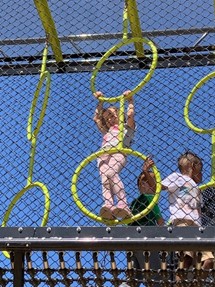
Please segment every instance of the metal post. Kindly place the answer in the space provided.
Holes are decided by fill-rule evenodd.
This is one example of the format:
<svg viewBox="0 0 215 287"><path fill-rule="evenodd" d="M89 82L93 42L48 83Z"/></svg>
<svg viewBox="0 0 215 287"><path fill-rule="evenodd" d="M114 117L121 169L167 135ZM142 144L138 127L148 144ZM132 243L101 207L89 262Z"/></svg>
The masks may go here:
<svg viewBox="0 0 215 287"><path fill-rule="evenodd" d="M24 287L24 252L16 251L18 252L14 252L14 277L13 286L16 287Z"/></svg>

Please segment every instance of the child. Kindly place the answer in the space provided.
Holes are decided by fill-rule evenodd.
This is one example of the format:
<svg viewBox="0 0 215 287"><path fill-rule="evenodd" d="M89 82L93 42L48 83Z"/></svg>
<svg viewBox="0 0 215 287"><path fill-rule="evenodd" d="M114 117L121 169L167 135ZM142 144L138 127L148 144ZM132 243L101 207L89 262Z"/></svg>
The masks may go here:
<svg viewBox="0 0 215 287"><path fill-rule="evenodd" d="M140 174L137 181L137 185L140 192L140 196L131 203L131 210L133 215L137 214L144 210L151 202L154 196L156 188L156 184L155 177L154 173L149 170L154 164L154 162L149 156L144 163L143 170ZM157 226L155 225L163 226L165 222L162 216L159 208L157 203L150 212L144 217L130 224L130 226ZM142 271L145 267L145 261L143 253L144 252L138 251L133 253L132 259L133 267L137 270L136 277L138 281L136 287L139 287L141 283L140 283L144 276L143 275ZM160 261L158 252L150 252L150 265L152 269L156 270L160 269ZM156 275L151 278L157 282L160 278ZM160 283L156 283L152 286L160 286Z"/></svg>
<svg viewBox="0 0 215 287"><path fill-rule="evenodd" d="M117 217L125 218L133 216L127 204L126 196L123 184L119 176L120 172L126 163L126 155L120 152L112 154L105 153L98 158L98 165L101 178L102 184L104 203L100 211L100 216L105 219L113 219ZM118 145L119 141L119 111L116 107L112 106L106 109L103 108L103 102L99 101L98 105L95 112L94 120L103 136L102 149L109 149ZM128 100L127 120L124 125L124 135L123 146L129 148L134 135L135 126L134 115L134 106L132 96ZM102 92L97 91L94 95L97 99L103 96ZM117 206L114 206L114 197L115 195L118 201ZM130 90L123 93L125 97L128 97Z"/></svg>
<svg viewBox="0 0 215 287"><path fill-rule="evenodd" d="M201 159L196 155L189 151L180 156L178 160L178 167L181 173L175 172L171 174L166 178L162 182L162 189L166 189L169 193L170 213L171 214L170 219L171 224L175 226L201 226L201 192L197 185L202 181L202 171L203 165ZM214 257L211 252L203 251L202 254L202 269L208 269L213 268L213 263ZM185 252L184 263L184 268L189 268L193 264L194 254L193 252ZM177 277L177 281L182 278Z"/></svg>
<svg viewBox="0 0 215 287"><path fill-rule="evenodd" d="M135 215L139 213L145 209L152 201L156 188L156 182L154 173L150 171L150 169L154 164L154 162L149 156L144 163L143 168L143 170L139 176L137 181L137 185L140 192L141 193L137 199L133 200L130 207L133 215ZM164 221L161 214L160 210L157 204L156 204L150 212L144 217L135 222L131 223L132 226L136 226L140 225L141 226L164 225ZM151 181L150 183L148 182Z"/></svg>

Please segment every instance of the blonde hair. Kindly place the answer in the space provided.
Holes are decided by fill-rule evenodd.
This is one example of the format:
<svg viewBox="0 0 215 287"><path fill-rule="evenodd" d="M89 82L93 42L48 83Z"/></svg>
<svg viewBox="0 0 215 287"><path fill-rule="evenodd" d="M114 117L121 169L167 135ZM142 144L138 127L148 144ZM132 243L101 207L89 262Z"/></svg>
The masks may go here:
<svg viewBox="0 0 215 287"><path fill-rule="evenodd" d="M195 165L199 165L203 166L202 159L195 154L189 151L187 151L178 158L178 167L181 173L182 172L188 169L192 166Z"/></svg>

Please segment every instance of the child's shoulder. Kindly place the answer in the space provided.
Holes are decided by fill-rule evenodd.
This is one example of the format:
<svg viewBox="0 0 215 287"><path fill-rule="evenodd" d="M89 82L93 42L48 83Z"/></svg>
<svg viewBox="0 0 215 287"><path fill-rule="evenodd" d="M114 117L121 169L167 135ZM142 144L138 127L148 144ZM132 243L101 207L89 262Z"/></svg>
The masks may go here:
<svg viewBox="0 0 215 287"><path fill-rule="evenodd" d="M173 172L166 177L168 178L175 179L182 178L187 179L185 180L190 179L192 178L189 176L190 175L179 173L181 172Z"/></svg>
<svg viewBox="0 0 215 287"><path fill-rule="evenodd" d="M172 173L162 180L162 186L163 186L168 189L170 189L170 188L175 190L176 189L179 187L183 186L186 182L190 182L192 179L186 175L182 174L178 172L174 172Z"/></svg>
<svg viewBox="0 0 215 287"><path fill-rule="evenodd" d="M173 172L167 176L164 180L169 180L174 181L183 176L181 173L177 172Z"/></svg>
<svg viewBox="0 0 215 287"><path fill-rule="evenodd" d="M165 187L170 191L174 191L184 186L196 187L197 185L192 178L188 175L177 172L174 172L171 174L163 180L162 181L162 185Z"/></svg>

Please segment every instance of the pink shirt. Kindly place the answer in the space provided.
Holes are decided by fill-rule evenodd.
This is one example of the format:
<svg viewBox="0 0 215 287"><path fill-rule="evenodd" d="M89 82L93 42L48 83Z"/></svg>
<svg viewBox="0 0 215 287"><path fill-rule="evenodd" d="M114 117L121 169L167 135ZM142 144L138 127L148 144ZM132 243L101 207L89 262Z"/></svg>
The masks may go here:
<svg viewBox="0 0 215 287"><path fill-rule="evenodd" d="M119 141L119 126L117 125L113 125L115 126L110 127L110 129L104 134L102 144L102 148L110 148L115 147L118 145ZM124 147L130 147L132 140L134 136L134 129L130 128L126 123L124 126L124 134L123 143Z"/></svg>

